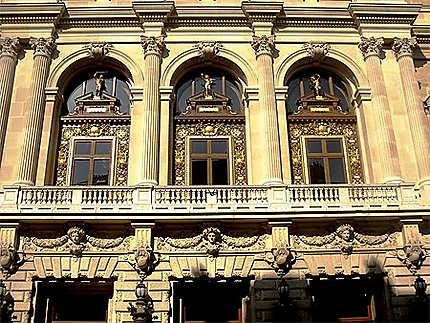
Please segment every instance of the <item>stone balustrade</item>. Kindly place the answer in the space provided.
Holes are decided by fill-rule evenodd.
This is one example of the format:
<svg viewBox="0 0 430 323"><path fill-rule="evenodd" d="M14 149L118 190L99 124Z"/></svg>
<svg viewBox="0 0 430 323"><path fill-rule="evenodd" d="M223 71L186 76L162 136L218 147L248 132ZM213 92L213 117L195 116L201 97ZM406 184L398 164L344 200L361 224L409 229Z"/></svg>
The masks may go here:
<svg viewBox="0 0 430 323"><path fill-rule="evenodd" d="M49 186L41 187L5 186L0 193L0 213L43 211L44 212L67 213L85 211L90 213L94 211L112 211L116 213L131 213L146 212L162 213L169 210L184 210L197 213L203 211L228 212L232 210L256 212L285 212L340 209L344 212L360 209L407 209L425 207L420 204L420 194L413 184L406 184L390 185L291 185L261 186L160 186L113 187L101 186L84 187L80 186L66 187L53 187Z"/></svg>

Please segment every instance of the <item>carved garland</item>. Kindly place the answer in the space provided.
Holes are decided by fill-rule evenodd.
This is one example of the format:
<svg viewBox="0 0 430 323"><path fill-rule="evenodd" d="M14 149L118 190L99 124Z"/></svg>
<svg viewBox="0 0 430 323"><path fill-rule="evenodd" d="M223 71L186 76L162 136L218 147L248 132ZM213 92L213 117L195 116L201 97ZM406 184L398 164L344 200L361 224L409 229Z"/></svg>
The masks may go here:
<svg viewBox="0 0 430 323"><path fill-rule="evenodd" d="M349 170L350 179L352 184L359 184L363 183L363 178L357 132L355 122L351 121L331 120L303 120L299 121L289 122L290 145L293 174L293 184L305 184L306 173L302 141L303 136L318 136L322 137L331 136L340 136L344 138L344 142L346 149L346 158Z"/></svg>
<svg viewBox="0 0 430 323"><path fill-rule="evenodd" d="M212 122L208 121L192 125L188 124L181 125L177 125L176 130L176 136L175 140L176 144L175 151L175 185L186 185L186 169L187 161L186 144L188 136L196 136L209 137L226 136L231 138L232 142L232 152L230 153L232 158L233 185L247 185L246 157L245 126L241 124L227 124L219 122Z"/></svg>
<svg viewBox="0 0 430 323"><path fill-rule="evenodd" d="M71 161L72 156L71 147L72 139L75 137L87 137L92 139L94 138L108 136L115 137L116 141L114 167L113 185L120 186L125 186L127 183L128 170L129 144L129 125L113 125L99 122L97 123L88 123L76 125L64 125L61 131L61 140L58 155L57 175L56 186L67 186L67 179L71 176L69 167L68 166Z"/></svg>

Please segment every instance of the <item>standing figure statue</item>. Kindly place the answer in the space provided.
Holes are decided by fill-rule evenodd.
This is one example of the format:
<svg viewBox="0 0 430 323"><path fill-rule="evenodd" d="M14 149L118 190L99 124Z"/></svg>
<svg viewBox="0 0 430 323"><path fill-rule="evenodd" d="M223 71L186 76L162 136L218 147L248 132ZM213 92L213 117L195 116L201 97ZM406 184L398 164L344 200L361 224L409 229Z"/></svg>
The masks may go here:
<svg viewBox="0 0 430 323"><path fill-rule="evenodd" d="M100 98L101 98L104 85L104 77L102 73L97 72L94 76L95 78L95 97Z"/></svg>
<svg viewBox="0 0 430 323"><path fill-rule="evenodd" d="M204 84L204 94L205 98L213 98L212 93L212 89L211 87L214 83L216 79L215 78L211 78L208 74L205 74L201 73L201 77L205 83Z"/></svg>
<svg viewBox="0 0 430 323"><path fill-rule="evenodd" d="M320 81L320 76L319 74L315 74L310 77L310 80L314 89L314 94L318 100L319 99L323 96L322 86L321 88Z"/></svg>

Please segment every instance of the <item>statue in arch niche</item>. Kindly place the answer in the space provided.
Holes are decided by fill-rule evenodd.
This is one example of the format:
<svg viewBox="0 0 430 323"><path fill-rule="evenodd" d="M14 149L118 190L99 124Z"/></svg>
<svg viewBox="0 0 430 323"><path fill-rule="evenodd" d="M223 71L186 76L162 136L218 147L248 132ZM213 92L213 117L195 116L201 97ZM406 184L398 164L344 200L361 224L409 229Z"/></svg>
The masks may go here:
<svg viewBox="0 0 430 323"><path fill-rule="evenodd" d="M201 73L201 78L203 79L204 83L204 93L205 99L211 99L213 98L212 91L212 83L213 85L216 79L215 78L211 78L208 74L205 74Z"/></svg>

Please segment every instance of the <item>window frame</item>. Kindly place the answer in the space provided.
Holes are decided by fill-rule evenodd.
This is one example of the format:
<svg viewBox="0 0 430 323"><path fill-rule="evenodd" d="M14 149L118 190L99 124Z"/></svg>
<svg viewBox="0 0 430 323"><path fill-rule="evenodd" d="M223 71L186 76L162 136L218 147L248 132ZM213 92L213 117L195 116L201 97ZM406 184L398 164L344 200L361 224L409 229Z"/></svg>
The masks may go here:
<svg viewBox="0 0 430 323"><path fill-rule="evenodd" d="M304 164L306 169L305 173L306 179L306 183L312 185L335 185L350 184L350 175L348 166L347 155L345 140L344 136L319 136L302 136L302 148L304 160ZM330 183L330 169L328 161L331 158L342 158L344 169L345 183L340 184L336 184ZM311 178L309 160L314 158L318 158L323 159L324 163L324 172L326 183L324 184L311 184ZM340 140L341 146L341 153L327 153L326 148L326 142L333 140ZM322 144L322 153L309 153L307 145L308 141L317 141L319 140Z"/></svg>
<svg viewBox="0 0 430 323"><path fill-rule="evenodd" d="M215 136L211 137L203 136L188 136L186 144L186 151L187 155L186 162L187 162L186 169L186 181L187 185L194 186L213 186L211 173L212 167L212 163L207 164L208 169L207 176L208 184L204 185L192 185L192 163L193 157L192 150L192 141L206 141L207 147L210 148L209 142L218 141L225 141L227 144L227 153L225 154L213 154L209 153L210 149L207 154L195 154L199 157L201 156L201 158L194 158L195 159L202 159L209 160L216 159L217 155L218 155L219 159L227 159L227 174L228 184L224 185L232 185L233 181L233 176L232 153L232 145L230 136Z"/></svg>
<svg viewBox="0 0 430 323"><path fill-rule="evenodd" d="M87 137L80 136L72 138L69 149L70 154L68 170L67 186L111 186L113 181L115 165L116 161L115 157L116 155L116 138L112 136L94 137ZM104 157L96 158L95 151L96 142L111 142L111 152L109 155L109 168L108 185L95 185L92 183L93 179L94 164L94 160L99 159L107 159L107 155L100 155ZM88 185L73 185L75 159L86 159L90 159L89 175L88 180ZM80 155L76 158L75 156L75 148L77 142L91 142L91 151L90 155Z"/></svg>

